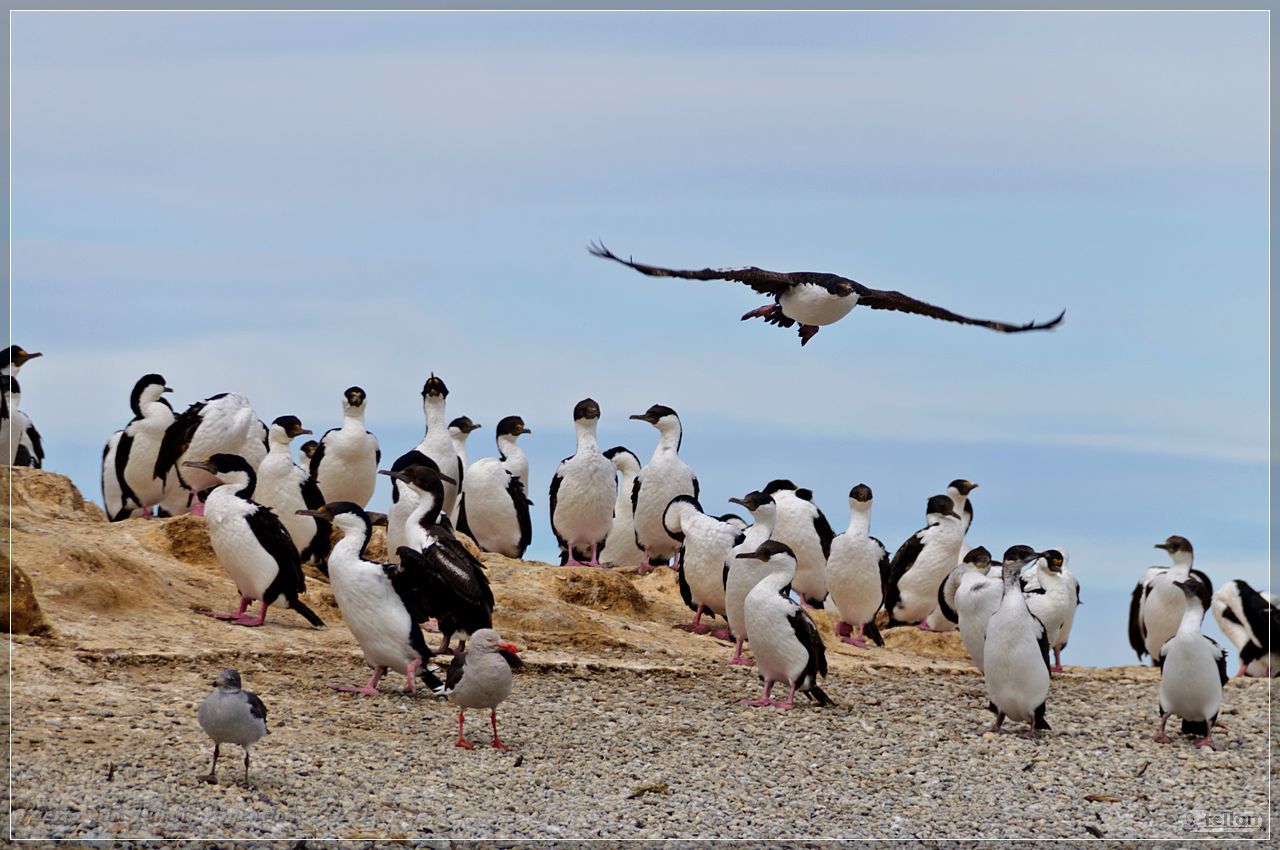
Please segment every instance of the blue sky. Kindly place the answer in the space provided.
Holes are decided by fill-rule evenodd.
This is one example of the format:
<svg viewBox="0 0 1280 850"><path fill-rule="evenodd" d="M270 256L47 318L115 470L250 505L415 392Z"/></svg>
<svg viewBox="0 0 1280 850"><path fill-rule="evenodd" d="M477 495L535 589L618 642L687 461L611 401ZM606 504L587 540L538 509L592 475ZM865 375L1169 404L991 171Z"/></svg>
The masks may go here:
<svg viewBox="0 0 1280 850"><path fill-rule="evenodd" d="M974 543L1066 545L1087 592L1078 627L1097 636L1078 661L1124 662L1123 622L1088 596L1127 590L1171 532L1189 536L1216 583L1239 576L1264 585L1267 567L1267 31L1262 13L443 14L439 13L16 13L13 18L13 323L16 342L47 353L23 372L24 404L48 438L50 463L96 497L100 444L128 419L128 391L141 373L162 371L182 404L229 388L246 392L265 419L292 412L318 432L337 423L342 389L357 382L370 393L370 425L392 456L415 444L421 430L420 387L432 369L450 383L450 410L491 426L509 412L527 418L537 517L532 555L552 553L544 493L556 461L572 451L571 407L588 394L603 404L602 440L649 456L656 432L625 417L659 401L679 410L710 510L780 474L810 486L840 529L849 486L863 480L878 493L874 530L893 546L921 524L924 500L957 476L979 481ZM591 238L645 261L680 267L744 264L837 272L978 316L1023 321L1069 312L1059 332L1013 337L906 316L859 310L801 350L793 333L736 319L763 300L740 285L650 280L587 255ZM472 456L493 451L489 428L472 436Z"/></svg>

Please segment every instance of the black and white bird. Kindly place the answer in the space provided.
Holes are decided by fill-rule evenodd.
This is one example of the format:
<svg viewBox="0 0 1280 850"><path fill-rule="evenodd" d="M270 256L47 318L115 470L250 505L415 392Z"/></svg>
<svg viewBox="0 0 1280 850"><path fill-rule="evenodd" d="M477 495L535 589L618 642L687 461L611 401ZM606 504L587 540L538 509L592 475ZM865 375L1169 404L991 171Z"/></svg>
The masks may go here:
<svg viewBox="0 0 1280 850"><path fill-rule="evenodd" d="M889 581L886 585L884 607L889 616L889 627L917 623L921 629L928 629L924 619L937 607L938 588L958 562L964 535L963 520L956 511L951 497L944 494L931 497L926 505L926 526L913 534L896 550L891 560Z"/></svg>
<svg viewBox="0 0 1280 850"><path fill-rule="evenodd" d="M154 470L155 477L165 480L166 500L170 500L170 490L188 491L193 495L191 513L198 515L204 511L197 494L214 486L215 478L200 467L187 465L188 460L208 458L216 454L238 455L254 470L266 455L266 429L245 396L235 392L218 394L194 403L177 416L164 435Z"/></svg>
<svg viewBox="0 0 1280 850"><path fill-rule="evenodd" d="M728 664L750 666L753 662L742 655L744 643L749 637L746 624L745 605L748 594L771 571L768 563L754 559L738 559L737 555L754 552L771 537L776 518L776 504L772 496L760 491L753 491L741 498L731 498L729 502L741 505L750 512L753 522L744 532L742 541L735 546L725 564L725 587L726 615L731 635L735 641L735 651Z"/></svg>
<svg viewBox="0 0 1280 850"><path fill-rule="evenodd" d="M788 479L775 479L765 487L764 492L772 496L776 504L776 518L771 538L788 545L797 561L797 572L792 588L805 604L814 607L821 607L828 594L826 579L826 562L835 534L824 514L813 501L813 491L803 488L798 488Z"/></svg>
<svg viewBox="0 0 1280 850"><path fill-rule="evenodd" d="M215 744L211 773L203 778L206 783L217 784L216 770L221 743L238 744L244 749L245 782L249 779L250 747L268 733L267 724L267 710L263 702L254 692L242 689L241 675L232 668L221 672L213 683L215 690L202 701L197 714L198 723Z"/></svg>
<svg viewBox="0 0 1280 850"><path fill-rule="evenodd" d="M615 464L598 448L597 431L601 411L597 402L588 397L577 403L573 412L576 441L575 453L561 461L556 470L549 488L550 522L561 551L561 564L582 565L578 553L588 553L587 565L600 566L599 555L613 524L613 504L617 496Z"/></svg>
<svg viewBox="0 0 1280 850"><path fill-rule="evenodd" d="M1280 654L1273 651L1270 638L1272 631L1280 635L1280 611L1273 596L1255 590L1244 580L1234 580L1227 583L1212 596L1212 610L1219 627L1236 648L1242 661L1237 676L1269 677L1280 675Z"/></svg>
<svg viewBox="0 0 1280 850"><path fill-rule="evenodd" d="M989 551L979 545L966 554L962 563L954 569L939 591L940 606L958 626L963 645L980 672L984 671L984 649L987 625L991 616L998 609L1003 596L1003 582L1001 569L991 572L992 563ZM948 596L946 589L950 584L953 588Z"/></svg>
<svg viewBox="0 0 1280 850"><path fill-rule="evenodd" d="M446 517L451 514L464 481L465 472L450 435L446 417L446 401L449 390L443 381L432 373L423 386L422 395L426 429L424 437L416 447L397 458L392 465L391 470L401 470L415 464L423 464L426 459L450 480L444 484L442 512ZM387 551L393 559L399 547L406 544L402 535L406 519L414 509L412 495L400 481L392 480L392 504L388 512Z"/></svg>
<svg viewBox="0 0 1280 850"><path fill-rule="evenodd" d="M840 622L835 629L845 643L865 648L864 634L880 647L885 644L875 623L875 615L883 605L883 589L889 578L890 558L883 543L869 534L873 496L871 488L864 484L857 484L849 492L850 518L847 530L833 539L826 563L826 578L828 591L840 614Z"/></svg>
<svg viewBox="0 0 1280 850"><path fill-rule="evenodd" d="M976 489L979 485L964 479L956 479L949 484L946 493L951 497L956 511L962 516L964 532L967 534L972 522L974 513L973 507L969 497L972 490Z"/></svg>
<svg viewBox="0 0 1280 850"><path fill-rule="evenodd" d="M402 470L383 471L402 484L413 500L415 509L406 522L404 534L405 542L397 552L399 562L430 578L428 616L437 619L443 639L439 654L448 654L451 641L456 637L462 646L475 631L491 627L494 598L482 564L462 546L442 515L442 492L448 477L427 464L416 464Z"/></svg>
<svg viewBox="0 0 1280 850"><path fill-rule="evenodd" d="M746 538L735 522L705 514L696 499L686 494L673 499L664 513L664 526L668 534L681 543L678 567L678 580L680 592L687 606L695 612L692 624L676 624L677 628L701 634L712 630L701 622L703 614L726 618L726 562L735 546ZM718 636L729 637L727 630Z"/></svg>
<svg viewBox="0 0 1280 850"><path fill-rule="evenodd" d="M878 310L888 310L926 316L934 319L979 326L1006 333L1053 329L1062 322L1066 310L1049 322L1018 324L966 317L895 291L871 289L853 280L829 273L809 272L780 273L754 267L690 270L678 270L646 265L616 256L602 245L593 243L588 248L593 255L620 263L649 276L704 280L723 280L744 283L760 294L772 297L773 302L744 314L741 319L762 318L768 323L788 329L798 322L801 345L805 344L824 326L840 320L859 304Z"/></svg>
<svg viewBox="0 0 1280 850"><path fill-rule="evenodd" d="M1039 730L1051 729L1044 716L1050 684L1049 649L1044 627L1029 609L1021 587L1020 572L1027 562L1005 562L1003 566L1001 603L987 623L984 652L984 674L988 696L996 714L995 722L989 731L998 732L1006 718L1029 723L1029 736L1035 738Z"/></svg>
<svg viewBox="0 0 1280 850"><path fill-rule="evenodd" d="M12 345L0 353L0 376L16 377L24 365L31 360L43 356L41 352L28 352L20 346Z"/></svg>
<svg viewBox="0 0 1280 850"><path fill-rule="evenodd" d="M641 469L641 464L634 453L622 446L617 446L605 451L604 456L612 462L618 474L613 513L609 531L598 559L602 564L616 566L638 566L646 563L644 554L636 544L633 508L631 502L631 494L635 480Z"/></svg>
<svg viewBox="0 0 1280 850"><path fill-rule="evenodd" d="M135 509L131 506L127 507L116 471L116 456L120 440L125 432L121 429L112 433L104 447L102 455L100 480L104 510L109 521L114 521L117 516L124 518L132 515ZM0 428L7 427L7 409L0 412ZM0 383L8 379L0 376Z"/></svg>
<svg viewBox="0 0 1280 850"><path fill-rule="evenodd" d="M468 468L458 504L457 529L471 537L482 550L520 559L531 542L532 526L529 507L532 503L527 496L528 459L518 442L520 435L532 433L520 416L506 416L496 426L496 440L499 456L479 459Z"/></svg>
<svg viewBox="0 0 1280 850"><path fill-rule="evenodd" d="M630 419L644 421L656 427L660 434L658 443L650 460L641 470L634 482L631 495L634 519L636 544L645 554L646 561L649 567L667 564L678 549L679 543L667 533L662 523L663 513L672 500L681 495L690 495L697 500L699 492L698 480L691 467L680 458L678 453L682 440L682 427L678 415L670 407L654 404L643 414L632 415Z"/></svg>
<svg viewBox="0 0 1280 850"><path fill-rule="evenodd" d="M469 435L482 426L474 422L467 416L460 416L452 420L449 424L449 434L464 474L469 471L469 465L466 446ZM454 511L448 516L456 527L461 499L455 502Z"/></svg>
<svg viewBox="0 0 1280 850"><path fill-rule="evenodd" d="M298 465L309 471L310 465L310 460L314 455L319 445L317 440L312 439L301 444L299 448Z"/></svg>
<svg viewBox="0 0 1280 850"><path fill-rule="evenodd" d="M143 376L135 384L130 395L130 406L134 416L120 433L113 453L109 443L108 452L112 454L113 467L109 470L104 466L104 502L108 500L107 480L111 479L111 493L119 493L119 505L107 509L110 521L119 521L138 514L149 514L153 506L159 505L164 496L165 479L155 475L156 463L165 435L175 419L174 411L162 394L173 391L165 383L163 376L154 373Z"/></svg>
<svg viewBox="0 0 1280 850"><path fill-rule="evenodd" d="M320 508L326 502L314 478L293 460L290 444L295 437L313 432L304 428L298 417L289 415L276 418L268 430L269 453L257 468L257 486L254 493L256 501L272 509L288 532L303 564L314 563L323 570L330 547L331 527L328 522L299 512Z"/></svg>
<svg viewBox="0 0 1280 850"><path fill-rule="evenodd" d="M787 596L796 572L796 557L786 545L776 540L768 540L754 552L737 554L736 558L760 560L770 567L770 571L748 594L745 603L745 617L752 650L764 687L762 698L753 701L743 700L742 704L759 707L772 705L787 710L793 707L797 689L824 706L834 704L817 683L817 678L827 674L825 647L816 625L804 608ZM781 703L771 699L773 684L781 682L789 687L787 699Z"/></svg>
<svg viewBox="0 0 1280 850"><path fill-rule="evenodd" d="M235 613L227 614L203 610L199 613L246 626L261 626L265 620L267 608L283 595L287 604L317 628L325 624L299 597L305 590L305 582L296 548L279 518L268 508L253 500L257 477L252 466L241 456L221 453L201 461L185 461L185 468L200 471L212 481L213 488L205 505L205 515L211 545L219 561L237 587L240 602ZM245 613L249 603L261 600L261 609L256 618Z"/></svg>
<svg viewBox="0 0 1280 850"><path fill-rule="evenodd" d="M1223 701L1223 687L1228 681L1225 653L1222 647L1202 633L1201 625L1204 615L1204 589L1196 576L1189 576L1172 582L1185 595L1185 607L1175 634L1161 645L1158 656L1161 675L1159 694L1160 725L1154 740L1161 743L1171 742L1164 731L1169 717L1175 713L1182 718L1181 734L1202 736L1194 745L1216 749L1211 735Z"/></svg>
<svg viewBox="0 0 1280 850"><path fill-rule="evenodd" d="M365 424L367 396L364 390L356 385L345 390L342 404L343 420L341 427L326 431L310 459L309 472L326 500L330 502L344 501L367 506L375 491L381 454L376 436L367 430Z"/></svg>
<svg viewBox="0 0 1280 850"><path fill-rule="evenodd" d="M1213 590L1211 580L1201 571L1193 569L1194 552L1191 542L1184 537L1173 535L1154 547L1167 551L1173 562L1171 567L1150 567L1134 589L1130 602L1128 629L1130 643L1140 662L1145 654L1151 657L1153 666L1159 666L1160 647L1177 632L1186 606L1184 591L1174 584L1194 575L1199 581L1193 586L1203 595L1201 607L1206 611L1211 607Z"/></svg>
<svg viewBox="0 0 1280 850"><path fill-rule="evenodd" d="M6 454L4 445L0 443L0 458L9 457L9 465L42 468L45 454L41 436L28 415L20 409L20 391L16 378L22 367L31 360L43 356L38 352L31 353L16 345L12 345L0 355L0 378L12 378L12 382L5 382L12 394L12 399L5 398L5 405L8 409L0 418L7 421L0 424L3 431L0 440L9 441L10 451Z"/></svg>
<svg viewBox="0 0 1280 850"><path fill-rule="evenodd" d="M1067 644L1077 608L1080 603L1080 590L1078 581L1067 567L1067 554L1061 547L1044 550L1034 567L1024 575L1024 590L1029 608L1045 627L1048 641L1054 656L1053 672L1062 672L1061 653Z"/></svg>
<svg viewBox="0 0 1280 850"><path fill-rule="evenodd" d="M432 656L419 624L429 618L432 579L418 572L422 564L411 559L397 564L374 563L365 557L372 529L369 517L359 505L351 502L333 502L297 513L338 528L342 536L329 555L329 579L336 601L346 623L361 648L366 665L373 669L372 676L364 686L333 686L336 690L370 696L379 695L378 682L389 669L405 676L410 694L416 694L416 677L421 677L433 690L441 684L426 666Z"/></svg>
<svg viewBox="0 0 1280 850"><path fill-rule="evenodd" d="M36 468L42 468L44 451L41 437L29 417L21 408L21 388L15 376L0 376L0 457L7 460L8 465Z"/></svg>
<svg viewBox="0 0 1280 850"><path fill-rule="evenodd" d="M496 707L509 697L513 684L512 670L522 670L523 664L518 655L518 649L512 644L503 641L493 629L483 629L475 633L467 650L456 654L446 674L446 687L449 699L459 707L459 733L456 747L473 749L474 745L466 740L464 734L464 715L467 708L490 710L493 733L492 747L496 749L509 749L500 740L497 729Z"/></svg>

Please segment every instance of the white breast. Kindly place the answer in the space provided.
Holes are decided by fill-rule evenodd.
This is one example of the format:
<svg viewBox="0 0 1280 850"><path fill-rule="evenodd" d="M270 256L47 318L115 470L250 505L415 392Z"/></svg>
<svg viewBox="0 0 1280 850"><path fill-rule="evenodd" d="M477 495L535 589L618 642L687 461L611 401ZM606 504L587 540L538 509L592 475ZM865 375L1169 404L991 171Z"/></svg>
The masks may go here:
<svg viewBox="0 0 1280 850"><path fill-rule="evenodd" d="M361 647L366 661L372 667L384 666L403 674L409 662L417 658L418 654L410 645L409 640L413 623L388 578L377 565L352 559L347 552L340 556L337 547L329 562L331 586L345 622Z"/></svg>
<svg viewBox="0 0 1280 850"><path fill-rule="evenodd" d="M767 678L789 684L797 681L808 662L808 651L796 638L794 628L787 618L798 606L784 599L770 586L770 582L762 581L747 596L745 603L745 621L758 671Z"/></svg>
<svg viewBox="0 0 1280 850"><path fill-rule="evenodd" d="M132 422L125 428L132 441L124 474L126 482L138 498L141 507L149 508L159 503L164 495L164 480L155 477L155 465L166 429L173 423L174 414L165 404L153 403L144 408L145 417Z"/></svg>
<svg viewBox="0 0 1280 850"><path fill-rule="evenodd" d="M1217 664L1215 647L1199 632L1187 632L1170 639L1164 646L1165 658L1161 673L1159 703L1163 710L1189 720L1206 720L1216 715L1222 704L1222 688Z"/></svg>
<svg viewBox="0 0 1280 850"><path fill-rule="evenodd" d="M601 453L595 449L572 456L560 464L557 470L561 480L557 494L557 501L552 523L558 535L572 544L588 546L606 538L610 534L613 518L613 507L617 492L615 466Z"/></svg>
<svg viewBox="0 0 1280 850"><path fill-rule="evenodd" d="M613 516L604 548L598 557L601 563L625 566L641 564L644 560L643 553L635 545L634 519L631 503L631 489L635 479L634 475L623 475L617 486L617 492L614 503Z"/></svg>
<svg viewBox="0 0 1280 850"><path fill-rule="evenodd" d="M1141 605L1140 613L1146 628L1146 647L1152 658L1156 658L1162 646L1176 633L1185 610L1186 602L1185 595L1181 589L1173 585L1174 580L1167 571L1152 577L1151 588Z"/></svg>
<svg viewBox="0 0 1280 850"><path fill-rule="evenodd" d="M833 295L820 285L814 284L802 284L792 287L780 297L779 303L785 315L803 324L820 326L832 324L847 315L856 305L858 298L856 294L843 297Z"/></svg>
<svg viewBox="0 0 1280 850"><path fill-rule="evenodd" d="M103 491L104 507L108 517L113 517L123 509L123 496L115 470L116 451L123 431L117 431L110 436L103 459L101 482ZM0 426L7 425L7 419Z"/></svg>
<svg viewBox="0 0 1280 850"><path fill-rule="evenodd" d="M452 703L464 708L494 708L509 696L512 688L512 673L505 659L498 653L468 653L463 677L450 694Z"/></svg>
<svg viewBox="0 0 1280 850"><path fill-rule="evenodd" d="M703 605L719 616L726 615L726 599L724 579L725 562L733 548L738 533L728 524L694 510L687 510L682 525L685 539L683 560L686 580L695 604Z"/></svg>
<svg viewBox="0 0 1280 850"><path fill-rule="evenodd" d="M261 599L265 591L276 578L279 566L273 557L262 547L245 518L260 508L256 505L232 495L233 485L222 485L213 490L206 504L205 517L212 547L220 563L236 585L239 592L243 597L254 600Z"/></svg>
<svg viewBox="0 0 1280 850"><path fill-rule="evenodd" d="M826 574L826 558L813 523L818 509L811 503L796 496L790 491L781 491L774 494L776 506L776 517L772 538L789 546L794 552L797 562L796 576L792 583L793 589L811 600L821 600L827 595Z"/></svg>
<svg viewBox="0 0 1280 850"><path fill-rule="evenodd" d="M985 645L985 677L989 699L1009 718L1016 721L1032 722L1037 707L1045 702L1049 691L1050 677L1037 641L1038 625L1024 606L1003 604L990 618Z"/></svg>
<svg viewBox="0 0 1280 850"><path fill-rule="evenodd" d="M465 477L463 488L467 523L480 547L486 551L500 553L509 557L518 557L520 537L519 518L508 488L512 476L497 458L482 458L471 465Z"/></svg>
<svg viewBox="0 0 1280 850"><path fill-rule="evenodd" d="M440 471L451 478L464 480L464 475L460 468L460 461L447 430L448 429L430 430L416 449L436 463ZM448 514L453 510L458 493L457 485L442 481L444 489L441 513Z"/></svg>
<svg viewBox="0 0 1280 850"><path fill-rule="evenodd" d="M639 474L640 488L634 519L637 536L642 547L648 549L651 557L660 557L673 555L679 544L667 534L662 522L662 515L671 500L680 495L694 495L693 470L674 453L665 453L655 457Z"/></svg>
<svg viewBox="0 0 1280 850"><path fill-rule="evenodd" d="M916 622L928 615L937 605L938 588L956 564L960 547L963 541L962 527L958 521L944 521L928 528L925 532L924 546L913 566L897 581L900 598L894 611L895 619L904 622Z"/></svg>
<svg viewBox="0 0 1280 850"><path fill-rule="evenodd" d="M317 470L317 483L326 501L351 501L364 508L372 498L376 487L378 442L357 420L347 420L340 429L330 432L323 437L324 452Z"/></svg>
<svg viewBox="0 0 1280 850"><path fill-rule="evenodd" d="M883 601L879 565L883 549L865 535L851 535L846 533L836 537L831 546L831 553L826 565L827 583L828 590L844 621L852 625L864 625L872 619Z"/></svg>
<svg viewBox="0 0 1280 850"><path fill-rule="evenodd" d="M763 562L752 559L736 559L737 555L756 551L762 543L769 538L769 530L757 524L748 528L743 542L733 549L728 560L730 570L725 590L726 596L726 615L732 635L736 638L748 639L745 615L745 601L747 596L763 578L769 574L769 567Z"/></svg>
<svg viewBox="0 0 1280 850"><path fill-rule="evenodd" d="M213 485L215 481L207 472L182 465L186 460L201 460L220 452L242 455L253 466L263 459L265 451L259 442L255 451L247 452L254 442L251 431L256 432L259 428L257 417L246 398L238 393L228 393L222 397L208 402L200 413L200 423L193 435L187 450L179 459L177 466L183 478L193 490L199 491Z"/></svg>
<svg viewBox="0 0 1280 850"><path fill-rule="evenodd" d="M980 671L984 669L984 645L989 619L999 607L1002 597L1002 579L999 574L992 576L969 570L962 576L955 598L955 610L959 619L959 630L966 649Z"/></svg>
<svg viewBox="0 0 1280 850"><path fill-rule="evenodd" d="M300 489L309 475L295 464L287 451L270 452L257 469L258 480L254 493L255 501L272 508L288 532L299 553L311 542L316 532L315 520L308 516L298 516L296 512L307 508Z"/></svg>

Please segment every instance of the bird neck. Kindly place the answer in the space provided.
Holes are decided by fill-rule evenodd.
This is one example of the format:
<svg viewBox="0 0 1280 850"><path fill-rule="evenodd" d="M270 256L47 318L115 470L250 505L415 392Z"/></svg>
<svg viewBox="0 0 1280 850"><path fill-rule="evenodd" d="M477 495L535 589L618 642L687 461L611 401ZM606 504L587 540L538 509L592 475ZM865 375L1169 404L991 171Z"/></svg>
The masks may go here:
<svg viewBox="0 0 1280 850"><path fill-rule="evenodd" d="M1187 580L1193 563L1193 557L1190 553L1182 552L1178 552L1172 555L1173 564L1170 570L1170 576L1178 580Z"/></svg>
<svg viewBox="0 0 1280 850"><path fill-rule="evenodd" d="M528 458L514 436L504 436L497 440L501 463L507 471L519 478L523 482L527 481L529 467Z"/></svg>
<svg viewBox="0 0 1280 850"><path fill-rule="evenodd" d="M598 421L597 419L575 421L576 443L577 453L598 451L597 433Z"/></svg>
<svg viewBox="0 0 1280 850"><path fill-rule="evenodd" d="M335 566L341 569L347 559L357 561L362 560L369 540L369 532L356 529L343 529L343 536L334 547L329 559L331 568Z"/></svg>
<svg viewBox="0 0 1280 850"><path fill-rule="evenodd" d="M1204 615L1204 610L1199 604L1188 601L1179 624L1178 630L1178 634L1195 633L1199 633Z"/></svg>
<svg viewBox="0 0 1280 850"><path fill-rule="evenodd" d="M682 436L681 427L678 421L664 421L657 426L660 433L659 440L654 452L654 458L664 454L678 454Z"/></svg>
<svg viewBox="0 0 1280 850"><path fill-rule="evenodd" d="M770 565L770 573L760 581L779 594L785 587L793 582L796 574L796 567L794 563L775 563Z"/></svg>
<svg viewBox="0 0 1280 850"><path fill-rule="evenodd" d="M430 433L434 430L442 430L447 431L447 426L445 420L445 413L446 403L444 397L428 395L424 397L423 406L426 423L426 433Z"/></svg>
<svg viewBox="0 0 1280 850"><path fill-rule="evenodd" d="M435 524L438 520L442 498L436 494L425 492L417 492L418 501L406 522L407 527L416 527L425 528Z"/></svg>
<svg viewBox="0 0 1280 850"><path fill-rule="evenodd" d="M291 455L290 448L291 438L280 429L274 428L270 430L268 440L268 454L277 454L282 453Z"/></svg>
<svg viewBox="0 0 1280 850"><path fill-rule="evenodd" d="M856 503L851 507L850 516L850 521L846 533L852 536L867 536L869 532L871 516L871 511L870 506L866 506L861 503Z"/></svg>
<svg viewBox="0 0 1280 850"><path fill-rule="evenodd" d="M238 471L231 473L226 473L222 484L215 489L231 488L227 491L235 496L247 500L251 500L256 488L256 476L251 470Z"/></svg>
<svg viewBox="0 0 1280 850"><path fill-rule="evenodd" d="M363 431L365 418L365 411L364 407L348 406L344 407L343 420L343 428L358 428Z"/></svg>

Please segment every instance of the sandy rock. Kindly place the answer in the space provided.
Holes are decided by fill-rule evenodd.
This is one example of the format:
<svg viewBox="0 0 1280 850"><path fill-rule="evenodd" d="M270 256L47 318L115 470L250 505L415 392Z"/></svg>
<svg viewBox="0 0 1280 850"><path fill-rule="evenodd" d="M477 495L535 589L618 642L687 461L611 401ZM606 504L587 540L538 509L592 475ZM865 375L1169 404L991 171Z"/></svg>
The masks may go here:
<svg viewBox="0 0 1280 850"><path fill-rule="evenodd" d="M79 521L106 522L105 514L97 505L87 502L68 477L43 470L21 467L1 466L0 471L0 488L5 492L10 492L10 480L12 476L12 501L15 521L26 516L53 517Z"/></svg>
<svg viewBox="0 0 1280 850"><path fill-rule="evenodd" d="M572 604L608 611L631 614L646 614L650 607L645 598L627 577L609 570L587 567L556 567L559 586L559 598Z"/></svg>
<svg viewBox="0 0 1280 850"><path fill-rule="evenodd" d="M11 573L7 547L0 547L0 568L6 577L12 574L12 587L6 581L3 595L0 595L0 631L8 633L28 635L41 635L48 634L50 630L33 591L30 580L20 567L14 566Z"/></svg>

